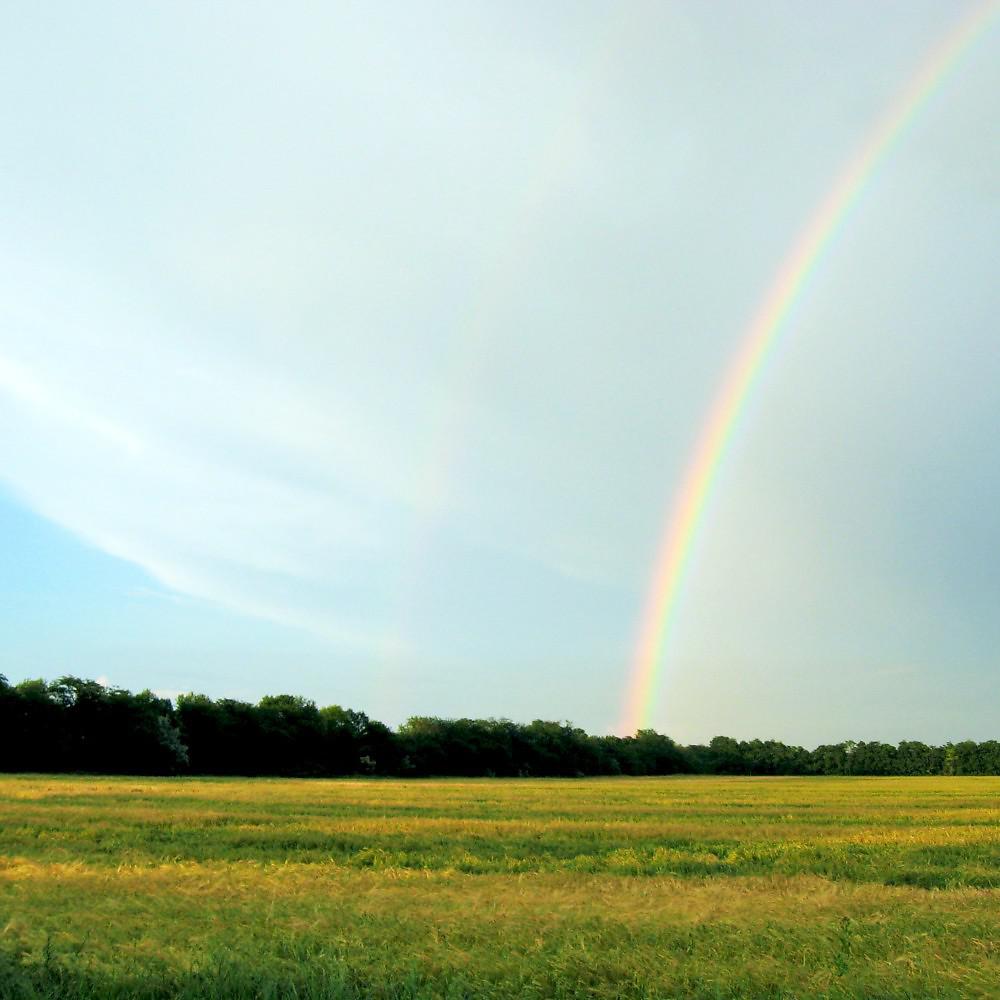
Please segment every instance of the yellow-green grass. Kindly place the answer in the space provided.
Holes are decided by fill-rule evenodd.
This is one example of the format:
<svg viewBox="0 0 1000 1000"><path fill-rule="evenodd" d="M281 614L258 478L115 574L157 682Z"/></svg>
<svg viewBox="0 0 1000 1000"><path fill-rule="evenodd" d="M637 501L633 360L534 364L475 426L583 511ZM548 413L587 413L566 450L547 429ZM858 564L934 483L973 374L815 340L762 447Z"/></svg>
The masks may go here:
<svg viewBox="0 0 1000 1000"><path fill-rule="evenodd" d="M1000 778L791 779L701 778L469 781L150 779L17 776L0 779L0 997L60 997L1000 997Z"/></svg>

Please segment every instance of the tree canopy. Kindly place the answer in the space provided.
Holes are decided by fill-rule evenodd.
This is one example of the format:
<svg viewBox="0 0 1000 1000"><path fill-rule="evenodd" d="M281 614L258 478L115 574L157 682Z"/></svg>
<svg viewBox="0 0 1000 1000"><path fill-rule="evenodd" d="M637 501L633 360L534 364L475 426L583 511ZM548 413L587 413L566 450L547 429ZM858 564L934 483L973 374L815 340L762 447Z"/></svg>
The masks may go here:
<svg viewBox="0 0 1000 1000"><path fill-rule="evenodd" d="M809 750L772 740L741 740L719 735L705 745L683 746L648 728L628 737L591 735L567 722L536 720L526 724L504 719L412 717L395 730L359 711L335 705L320 708L311 700L291 694L267 695L255 703L190 693L171 701L147 690L137 693L72 676L11 684L0 674L0 771L92 772L96 773L309 776L368 774L410 776L507 776L659 775L681 773L752 775L951 775L1000 774L1000 741L964 741L935 748L916 741L889 743L846 741Z"/></svg>

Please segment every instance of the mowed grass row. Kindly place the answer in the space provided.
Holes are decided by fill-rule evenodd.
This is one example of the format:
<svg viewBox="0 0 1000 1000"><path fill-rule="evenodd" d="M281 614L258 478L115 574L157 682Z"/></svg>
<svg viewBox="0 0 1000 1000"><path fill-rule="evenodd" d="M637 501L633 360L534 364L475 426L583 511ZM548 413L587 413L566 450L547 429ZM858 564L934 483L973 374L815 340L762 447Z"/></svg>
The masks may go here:
<svg viewBox="0 0 1000 1000"><path fill-rule="evenodd" d="M576 781L304 781L15 777L0 779L0 997L736 997L1000 997L1000 779L595 779Z"/></svg>

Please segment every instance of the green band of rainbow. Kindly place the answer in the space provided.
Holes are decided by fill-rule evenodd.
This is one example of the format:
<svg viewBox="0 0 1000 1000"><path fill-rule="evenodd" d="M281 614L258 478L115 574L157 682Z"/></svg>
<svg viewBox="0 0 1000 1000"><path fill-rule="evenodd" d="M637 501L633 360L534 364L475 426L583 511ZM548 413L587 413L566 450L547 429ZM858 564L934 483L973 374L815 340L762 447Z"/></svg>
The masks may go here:
<svg viewBox="0 0 1000 1000"><path fill-rule="evenodd" d="M658 698L665 648L672 631L690 557L718 472L742 410L803 289L881 162L969 48L983 35L1000 9L998 0L975 6L934 49L846 166L795 243L753 317L698 438L690 463L666 522L639 631L620 730L629 734L647 725Z"/></svg>

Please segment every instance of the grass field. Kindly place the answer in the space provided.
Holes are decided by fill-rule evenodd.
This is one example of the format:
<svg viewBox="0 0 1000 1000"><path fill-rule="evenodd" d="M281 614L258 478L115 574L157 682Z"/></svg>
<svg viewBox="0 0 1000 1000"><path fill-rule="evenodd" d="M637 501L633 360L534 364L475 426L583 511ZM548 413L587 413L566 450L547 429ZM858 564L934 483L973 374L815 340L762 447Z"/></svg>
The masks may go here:
<svg viewBox="0 0 1000 1000"><path fill-rule="evenodd" d="M1000 778L664 779L361 781L88 778L20 776L0 778L0 998L57 997L504 997L1000 997Z"/></svg>

